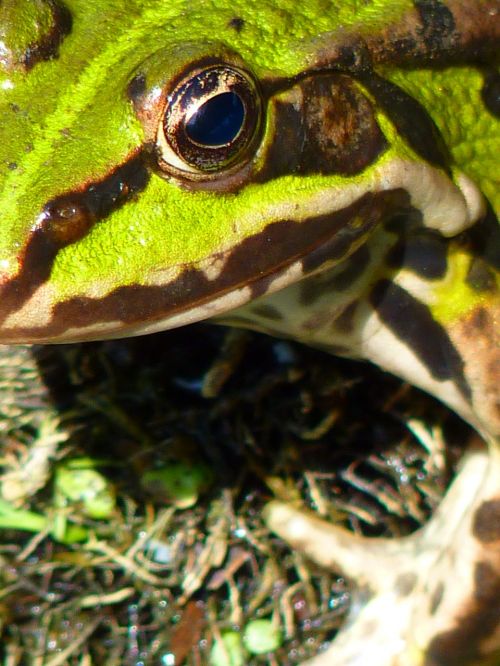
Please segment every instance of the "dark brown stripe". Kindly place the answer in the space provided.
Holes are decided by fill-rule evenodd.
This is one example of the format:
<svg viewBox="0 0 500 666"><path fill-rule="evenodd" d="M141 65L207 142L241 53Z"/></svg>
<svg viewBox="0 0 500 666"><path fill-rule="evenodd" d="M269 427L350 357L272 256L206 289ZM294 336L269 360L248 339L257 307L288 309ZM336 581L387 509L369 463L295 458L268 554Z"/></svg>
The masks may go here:
<svg viewBox="0 0 500 666"><path fill-rule="evenodd" d="M92 182L79 191L68 192L49 201L44 208L44 218L43 227L39 230L48 236L54 244L61 248L73 243L83 238L95 224L105 219L115 210L119 208L145 188L149 179L149 173L144 161L143 155L139 154L131 158L108 174L102 180Z"/></svg>
<svg viewBox="0 0 500 666"><path fill-rule="evenodd" d="M399 132L413 149L418 154L425 160L448 171L451 160L447 147L437 127L423 106L416 100L394 84L375 74L361 77L361 81L376 99L378 104L384 111L394 124Z"/></svg>
<svg viewBox="0 0 500 666"><path fill-rule="evenodd" d="M21 61L26 70L30 69L39 62L49 60L57 57L59 48L63 41L66 35L70 34L72 27L72 17L70 12L66 6L61 2L54 0L47 0L47 6L52 10L52 24L50 28L38 41L31 44L26 50L22 57Z"/></svg>
<svg viewBox="0 0 500 666"><path fill-rule="evenodd" d="M465 398L470 398L471 392L464 375L463 361L450 339L445 329L433 318L429 308L400 287L389 280L384 279L379 281L372 290L369 300L384 323L398 339L402 341L419 359L434 379L440 381L453 380Z"/></svg>
<svg viewBox="0 0 500 666"><path fill-rule="evenodd" d="M308 232L308 224L304 229L304 247L302 253L302 265L305 276L321 268L324 264L333 260L340 261L350 254L352 250L380 224L399 210L410 209L410 199L408 193L402 190L392 190L375 194L369 193L341 211L334 213L332 218L335 222L331 229L331 233L325 235L322 240L314 245L310 244L312 239ZM266 276L251 284L253 299L267 293L269 282L274 279L275 274L273 270ZM282 245L283 239L277 238L277 243ZM311 218L308 223L312 220L317 218Z"/></svg>
<svg viewBox="0 0 500 666"><path fill-rule="evenodd" d="M100 181L91 183L81 191L68 192L48 202L44 208L45 217L43 221L33 232L26 246L19 274L0 288L0 321L4 320L10 313L19 309L43 283L48 280L55 259L60 249L76 242L85 236L95 224L106 218L115 210L122 206L145 187L150 177L141 154L139 154L117 168Z"/></svg>
<svg viewBox="0 0 500 666"><path fill-rule="evenodd" d="M51 323L46 327L28 327L2 331L4 338L17 337L21 339L63 338L66 330L72 327L86 327L101 322L121 321L124 329L116 334L125 335L128 328L154 321L194 308L241 286L251 286L254 299L266 292L269 284L277 272L302 258L303 264L315 266L329 258L322 247L327 247L330 252L341 254L358 233L367 233L367 229L380 221L380 216L388 215L395 205L407 200L407 194L398 190L375 194L367 194L345 209L316 217L298 223L290 220L281 221L270 224L260 233L247 239L237 246L227 260L223 270L217 279L209 280L202 271L192 267L187 268L173 281L163 286L127 286L119 287L102 299L76 297L55 306ZM15 284L7 285L12 307L19 285L32 294L43 280L39 280L32 287L31 262L26 262ZM30 244L30 251L39 253L43 236ZM377 211L376 215L368 216L368 211ZM365 225L359 225L359 219L364 219ZM349 223L358 219L358 225ZM48 272L46 267L43 273L44 278Z"/></svg>

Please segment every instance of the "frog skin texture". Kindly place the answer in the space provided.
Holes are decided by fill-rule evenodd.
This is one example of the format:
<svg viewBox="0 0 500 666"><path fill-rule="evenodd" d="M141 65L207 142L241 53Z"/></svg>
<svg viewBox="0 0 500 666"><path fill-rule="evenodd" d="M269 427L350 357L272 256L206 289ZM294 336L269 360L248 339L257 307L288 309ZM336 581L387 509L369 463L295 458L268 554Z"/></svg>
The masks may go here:
<svg viewBox="0 0 500 666"><path fill-rule="evenodd" d="M183 0L2 0L0 14L0 343L55 343L140 335L207 319L288 337L342 356L365 359L436 396L477 429L478 441L466 448L458 473L432 519L407 538L363 538L294 506L272 500L264 513L270 528L323 567L341 571L355 586L350 616L329 649L308 663L318 666L456 666L500 663L500 254L498 164L500 150L498 48L500 37L499 0L356 0L267 1Z"/></svg>

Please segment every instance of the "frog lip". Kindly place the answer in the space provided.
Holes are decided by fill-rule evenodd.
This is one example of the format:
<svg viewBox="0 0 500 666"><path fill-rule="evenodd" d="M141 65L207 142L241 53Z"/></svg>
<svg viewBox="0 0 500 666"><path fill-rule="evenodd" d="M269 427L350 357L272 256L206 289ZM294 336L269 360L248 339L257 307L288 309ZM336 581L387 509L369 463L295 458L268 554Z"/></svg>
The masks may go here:
<svg viewBox="0 0 500 666"><path fill-rule="evenodd" d="M301 221L283 220L270 223L264 230L240 243L223 257L211 257L221 261L222 268L215 277L199 266L187 266L172 280L154 285L127 285L118 287L102 297L76 296L51 306L50 285L43 279L25 301L25 308L5 308L6 299L2 296L2 309L8 315L0 331L1 340L40 342L72 341L122 337L165 329L221 314L259 296L280 288L320 268L327 262L339 261L359 246L372 229L396 210L409 208L409 196L402 188L375 193L367 193L349 205L339 210L311 217ZM2 292L12 300L16 293L22 299L22 277L17 285L6 285ZM24 263L22 273L26 272L34 261L40 259L38 251ZM25 322L40 320L40 310L48 311L47 322L31 325Z"/></svg>

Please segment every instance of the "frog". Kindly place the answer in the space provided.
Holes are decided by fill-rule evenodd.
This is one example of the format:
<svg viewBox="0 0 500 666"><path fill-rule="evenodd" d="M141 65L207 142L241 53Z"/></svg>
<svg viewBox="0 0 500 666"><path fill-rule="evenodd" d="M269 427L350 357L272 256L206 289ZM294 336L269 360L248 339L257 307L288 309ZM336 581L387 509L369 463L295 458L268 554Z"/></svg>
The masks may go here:
<svg viewBox="0 0 500 666"><path fill-rule="evenodd" d="M340 571L355 586L350 616L330 647L309 662L316 666L357 664L414 666L494 662L500 653L500 404L498 166L500 147L498 51L500 3L495 0L234 0L3 0L0 5L0 343L63 343L142 335L207 319L292 339L340 356L366 360L435 396L475 428L479 440L467 448L455 479L429 523L408 537L365 538L292 504L273 500L264 515L271 529L320 566Z"/></svg>

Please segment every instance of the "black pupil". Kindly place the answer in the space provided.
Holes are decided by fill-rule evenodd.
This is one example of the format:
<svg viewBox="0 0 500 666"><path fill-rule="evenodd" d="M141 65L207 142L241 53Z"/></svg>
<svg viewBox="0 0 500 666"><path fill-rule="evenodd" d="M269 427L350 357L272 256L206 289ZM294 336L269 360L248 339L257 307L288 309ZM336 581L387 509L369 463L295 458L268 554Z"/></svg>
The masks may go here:
<svg viewBox="0 0 500 666"><path fill-rule="evenodd" d="M240 131L244 120L244 106L240 97L235 92L226 92L215 96L202 105L190 118L186 124L186 132L192 140L201 145L211 147L221 146L232 142Z"/></svg>

